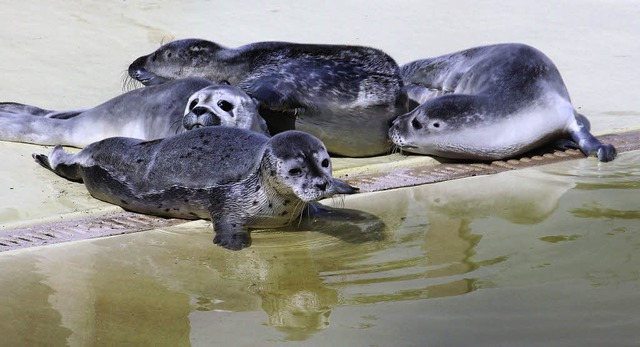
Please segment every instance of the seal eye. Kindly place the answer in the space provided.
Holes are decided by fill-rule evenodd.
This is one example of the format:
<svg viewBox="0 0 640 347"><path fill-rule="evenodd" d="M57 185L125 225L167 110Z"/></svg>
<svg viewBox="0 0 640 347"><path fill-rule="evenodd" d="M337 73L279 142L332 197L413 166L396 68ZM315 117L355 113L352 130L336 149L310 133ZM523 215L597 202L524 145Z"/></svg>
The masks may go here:
<svg viewBox="0 0 640 347"><path fill-rule="evenodd" d="M228 112L232 110L233 109L233 105L227 101L225 100L219 100L217 104L223 111Z"/></svg>
<svg viewBox="0 0 640 347"><path fill-rule="evenodd" d="M416 119L418 118L413 118L413 121L412 119L411 123L414 129L420 129L422 128L422 124Z"/></svg>
<svg viewBox="0 0 640 347"><path fill-rule="evenodd" d="M329 165L329 161L326 157L323 161L322 159L321 165L322 167L327 168Z"/></svg>
<svg viewBox="0 0 640 347"><path fill-rule="evenodd" d="M300 176L302 173L302 169L298 168L295 168L288 171L289 175L294 176Z"/></svg>
<svg viewBox="0 0 640 347"><path fill-rule="evenodd" d="M189 110L191 110L198 104L199 100L199 99L195 98L197 99L192 100L190 104L189 105Z"/></svg>

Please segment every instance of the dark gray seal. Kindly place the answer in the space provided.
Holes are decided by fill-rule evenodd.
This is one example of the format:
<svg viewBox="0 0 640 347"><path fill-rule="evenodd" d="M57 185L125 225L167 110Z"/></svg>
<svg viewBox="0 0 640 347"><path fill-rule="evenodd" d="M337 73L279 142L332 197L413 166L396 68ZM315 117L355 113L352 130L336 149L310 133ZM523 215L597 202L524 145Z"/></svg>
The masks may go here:
<svg viewBox="0 0 640 347"><path fill-rule="evenodd" d="M500 44L474 48L443 56L415 61L402 66L401 72L411 98L423 104L410 112L397 118L388 132L391 140L404 151L456 159L497 160L510 158L555 141L567 139L587 155L596 155L600 161L611 161L617 156L613 145L600 143L590 132L589 123L585 117L577 113L571 103L568 92L558 70L549 58L539 51L529 46L521 44Z"/></svg>
<svg viewBox="0 0 640 347"><path fill-rule="evenodd" d="M251 244L248 229L281 227L288 224L299 216L307 203L338 194L355 193L356 189L331 176L331 160L322 142L311 135L297 131L283 132L271 138L248 130L224 127L203 127L160 140L148 141L120 137L107 139L91 144L77 154L66 153L60 146L56 146L49 155L33 154L36 161L57 174L70 180L83 182L92 196L131 211L167 217L191 219L211 219L216 234L213 242L229 249L241 249Z"/></svg>
<svg viewBox="0 0 640 347"><path fill-rule="evenodd" d="M358 157L386 154L391 149L387 134L390 121L397 116L408 111L406 95L396 62L388 54L373 48L356 46L334 45L300 44L283 42L258 42L235 48L227 48L213 42L199 39L186 39L167 43L152 53L138 58L129 67L129 76L147 85L154 85L185 77L200 77L215 81L225 80L239 87L261 103L260 113L265 119L272 133L293 129L305 131L321 139L331 153L345 156Z"/></svg>
<svg viewBox="0 0 640 347"><path fill-rule="evenodd" d="M90 109L69 111L53 111L16 103L0 103L0 140L50 145L58 144L79 147L110 137L119 136L132 137L149 140L167 137L200 126L223 125L248 129L260 132L266 132L266 125L258 113L258 103L239 88L223 84L215 84L207 80L196 78L187 78L156 86L134 90L121 95Z"/></svg>

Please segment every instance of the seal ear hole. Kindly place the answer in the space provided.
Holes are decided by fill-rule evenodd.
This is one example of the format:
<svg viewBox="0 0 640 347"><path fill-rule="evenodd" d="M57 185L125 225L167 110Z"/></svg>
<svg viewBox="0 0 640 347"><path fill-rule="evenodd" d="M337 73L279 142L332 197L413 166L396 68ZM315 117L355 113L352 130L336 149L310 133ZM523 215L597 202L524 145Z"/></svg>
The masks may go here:
<svg viewBox="0 0 640 347"><path fill-rule="evenodd" d="M434 122L433 125L434 128L438 128L440 127L440 123L438 122Z"/></svg>
<svg viewBox="0 0 640 347"><path fill-rule="evenodd" d="M219 100L217 104L223 111L228 112L232 110L234 105L225 100Z"/></svg>
<svg viewBox="0 0 640 347"><path fill-rule="evenodd" d="M325 168L329 167L329 159L326 158L322 160L321 165L321 166Z"/></svg>
<svg viewBox="0 0 640 347"><path fill-rule="evenodd" d="M167 58L171 58L172 56L172 52L167 52L166 56Z"/></svg>
<svg viewBox="0 0 640 347"><path fill-rule="evenodd" d="M412 127L417 130L422 128L422 124L416 119L418 118L413 118L413 120L411 122Z"/></svg>
<svg viewBox="0 0 640 347"><path fill-rule="evenodd" d="M288 173L292 176L300 176L302 173L302 169L300 168L292 168L294 169L290 169Z"/></svg>
<svg viewBox="0 0 640 347"><path fill-rule="evenodd" d="M189 110L191 110L198 104L199 100L199 99L195 98L197 99L192 100L190 104L189 105Z"/></svg>

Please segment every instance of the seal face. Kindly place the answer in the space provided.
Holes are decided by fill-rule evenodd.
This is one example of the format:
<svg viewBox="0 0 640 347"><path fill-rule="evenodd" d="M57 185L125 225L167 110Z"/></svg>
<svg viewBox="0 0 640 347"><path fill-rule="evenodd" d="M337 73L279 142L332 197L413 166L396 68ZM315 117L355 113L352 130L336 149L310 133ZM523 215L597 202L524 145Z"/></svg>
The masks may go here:
<svg viewBox="0 0 640 347"><path fill-rule="evenodd" d="M134 90L116 97L90 109L70 111L56 111L46 110L33 106L14 103L0 103L0 140L23 142L47 145L59 144L80 147L109 137L124 136L150 140L174 135L196 126L223 125L234 126L264 132L264 121L258 114L257 104L244 92L238 88L228 85L217 85L207 80L195 78L186 78L151 87ZM195 113L188 107L198 97ZM220 119L219 123L207 119Z"/></svg>
<svg viewBox="0 0 640 347"><path fill-rule="evenodd" d="M151 54L137 58L129 67L129 76L147 85L156 85L182 77L200 77L215 81L225 80L239 87L260 102L260 113L266 121L272 133L294 129L305 131L321 139L331 153L352 157L377 155L388 153L390 144L387 135L389 123L395 117L408 111L406 95L396 62L384 52L373 48L356 46L300 44L283 42L258 42L235 48L227 48L213 42L197 39L186 39L167 43Z"/></svg>
<svg viewBox="0 0 640 347"><path fill-rule="evenodd" d="M355 193L356 189L331 176L331 160L322 142L311 135L297 131L282 132L272 138L244 129L221 127L203 127L167 138L151 141L120 137L106 139L92 144L76 154L65 153L61 146L56 146L49 155L33 154L36 161L57 174L70 180L83 182L93 197L118 205L131 211L167 217L193 219L197 218L212 219L215 233L214 243L229 249L240 249L250 245L249 228L271 228L287 225L299 215L307 203L334 195Z"/></svg>
<svg viewBox="0 0 640 347"><path fill-rule="evenodd" d="M513 157L562 138L570 140L587 155L596 154L601 162L615 159L616 151L612 145L600 143L589 131L589 124L585 117L577 113L572 105L566 88L558 70L548 57L534 48L520 44L502 44L475 48L439 57L415 61L402 66L402 75L411 96L421 106L395 119L388 133L394 144L409 152L459 159L488 160L499 160Z"/></svg>
<svg viewBox="0 0 640 347"><path fill-rule="evenodd" d="M266 123L259 115L257 110L258 104L244 92L238 88L227 85L213 85L205 88L195 93L189 97L182 122L183 127L188 130L208 126L220 126L235 127L245 129L249 129L261 133L268 134Z"/></svg>

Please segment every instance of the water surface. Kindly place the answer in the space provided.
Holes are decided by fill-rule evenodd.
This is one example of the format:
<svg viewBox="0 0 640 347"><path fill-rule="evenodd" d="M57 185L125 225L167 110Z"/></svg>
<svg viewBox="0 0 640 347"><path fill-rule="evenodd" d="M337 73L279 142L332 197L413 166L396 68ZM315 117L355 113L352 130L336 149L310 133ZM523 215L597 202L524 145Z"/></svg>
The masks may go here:
<svg viewBox="0 0 640 347"><path fill-rule="evenodd" d="M365 212L361 221L349 224L320 218L315 222L316 231L254 233L253 247L236 253L212 246L211 224L201 221L155 231L4 253L0 255L0 333L11 345L31 344L83 345L88 342L174 345L280 345L283 341L301 340L310 345L497 345L633 345L639 343L640 305L640 200L640 151L622 154L617 161L604 165L594 160L578 160L542 167L378 193L369 193L328 202Z"/></svg>

